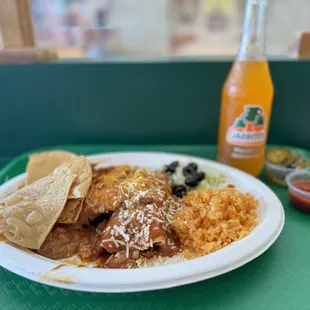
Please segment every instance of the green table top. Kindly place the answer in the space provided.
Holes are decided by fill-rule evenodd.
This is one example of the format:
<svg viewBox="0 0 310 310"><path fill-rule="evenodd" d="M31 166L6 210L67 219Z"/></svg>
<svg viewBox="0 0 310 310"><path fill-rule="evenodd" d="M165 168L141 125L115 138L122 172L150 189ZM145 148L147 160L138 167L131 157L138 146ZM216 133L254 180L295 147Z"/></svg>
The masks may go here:
<svg viewBox="0 0 310 310"><path fill-rule="evenodd" d="M1 169L10 161L8 159L0 159L0 169Z"/></svg>
<svg viewBox="0 0 310 310"><path fill-rule="evenodd" d="M273 191L278 195L284 207L286 216L286 222L282 233L273 246L257 259L236 270L215 278L198 283L166 290L140 293L120 294L104 294L75 292L51 287L33 282L11 273L0 267L0 300L1 310L11 310L15 309L30 310L69 310L124 309L128 310L145 309L266 309L310 309L309 293L310 281L310 267L309 260L310 238L308 239L310 217L299 212L290 206L286 189L268 184ZM134 151L147 150L177 152L214 159L217 149L213 146L147 146L141 147L125 146L75 146L67 149L85 154L115 151ZM0 183L6 178L23 172L28 158L24 155L11 162L0 174ZM263 174L261 180L266 181Z"/></svg>

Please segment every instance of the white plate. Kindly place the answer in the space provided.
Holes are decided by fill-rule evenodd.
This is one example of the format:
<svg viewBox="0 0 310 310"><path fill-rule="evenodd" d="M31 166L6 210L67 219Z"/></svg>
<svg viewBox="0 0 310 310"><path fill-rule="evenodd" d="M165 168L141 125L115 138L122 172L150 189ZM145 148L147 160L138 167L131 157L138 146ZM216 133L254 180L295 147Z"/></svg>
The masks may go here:
<svg viewBox="0 0 310 310"><path fill-rule="evenodd" d="M160 168L165 164L178 160L182 162L195 161L202 170L224 173L239 189L253 193L260 200L259 211L260 223L249 236L216 252L200 258L183 262L156 267L136 269L104 269L82 268L66 265L56 270L52 269L59 267L59 262L45 258L19 247L6 243L0 243L0 265L9 270L19 275L32 280L63 288L76 290L96 292L132 292L152 290L174 287L211 278L233 270L247 263L263 253L273 244L279 235L284 225L284 212L281 203L277 197L270 189L257 179L245 173L230 167L208 160L182 155L163 153L112 153L87 156L91 160L103 158L108 159L104 162L105 166L125 163L149 167ZM0 195L4 192L12 189L20 184L26 175L22 174L9 181L0 187Z"/></svg>

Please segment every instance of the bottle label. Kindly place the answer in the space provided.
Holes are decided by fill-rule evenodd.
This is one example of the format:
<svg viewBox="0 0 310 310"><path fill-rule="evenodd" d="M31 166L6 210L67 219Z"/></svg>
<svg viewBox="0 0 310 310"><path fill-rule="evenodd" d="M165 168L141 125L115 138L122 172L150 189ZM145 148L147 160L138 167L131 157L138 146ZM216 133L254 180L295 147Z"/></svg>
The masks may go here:
<svg viewBox="0 0 310 310"><path fill-rule="evenodd" d="M266 135L266 125L264 112L262 107L258 105L245 105L243 113L235 119L233 124L229 128L226 134L226 140L228 144L239 146L249 146L249 147L261 145L265 143Z"/></svg>

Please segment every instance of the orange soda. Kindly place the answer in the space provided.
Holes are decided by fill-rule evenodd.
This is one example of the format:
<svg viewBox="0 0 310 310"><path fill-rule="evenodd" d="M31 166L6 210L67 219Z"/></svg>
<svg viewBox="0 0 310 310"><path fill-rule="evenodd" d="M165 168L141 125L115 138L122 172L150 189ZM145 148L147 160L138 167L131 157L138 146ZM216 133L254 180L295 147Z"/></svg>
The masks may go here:
<svg viewBox="0 0 310 310"><path fill-rule="evenodd" d="M218 161L235 167L245 171L254 176L258 176L264 166L264 156L273 99L273 85L267 60L264 58L265 50L264 38L265 26L265 19L267 4L267 0L248 0L242 39L237 59L236 59L226 80L222 90L222 99L219 128L218 145Z"/></svg>

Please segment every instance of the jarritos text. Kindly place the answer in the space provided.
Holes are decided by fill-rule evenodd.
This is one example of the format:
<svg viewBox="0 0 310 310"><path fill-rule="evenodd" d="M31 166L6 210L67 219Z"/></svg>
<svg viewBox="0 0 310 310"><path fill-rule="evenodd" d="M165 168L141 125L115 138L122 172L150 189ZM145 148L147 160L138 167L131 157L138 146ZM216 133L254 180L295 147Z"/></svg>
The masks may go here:
<svg viewBox="0 0 310 310"><path fill-rule="evenodd" d="M266 134L266 128L264 112L261 106L246 105L244 108L244 112L238 117L235 120L232 126L228 130L226 135L226 139L227 143L234 145L243 146L259 146L265 142Z"/></svg>

